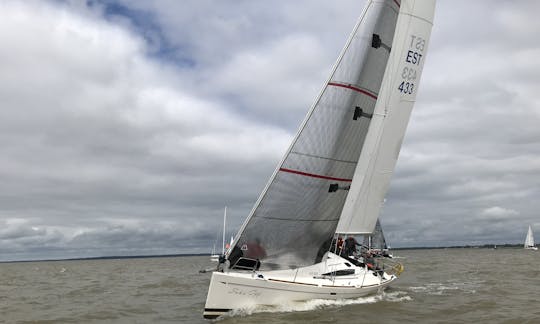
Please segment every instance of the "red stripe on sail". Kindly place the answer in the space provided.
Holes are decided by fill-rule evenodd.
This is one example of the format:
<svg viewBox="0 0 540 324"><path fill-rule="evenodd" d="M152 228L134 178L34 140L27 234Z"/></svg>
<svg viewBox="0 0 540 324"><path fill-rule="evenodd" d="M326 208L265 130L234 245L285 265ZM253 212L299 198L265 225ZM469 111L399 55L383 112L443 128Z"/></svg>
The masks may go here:
<svg viewBox="0 0 540 324"><path fill-rule="evenodd" d="M376 100L377 98L377 96L363 89L346 84L343 84L331 82L327 85L341 87L353 90L354 91L361 93Z"/></svg>
<svg viewBox="0 0 540 324"><path fill-rule="evenodd" d="M396 0L394 0L394 3L399 7L400 7L400 3Z"/></svg>
<svg viewBox="0 0 540 324"><path fill-rule="evenodd" d="M282 168L278 170L285 172L305 176L322 179L330 180L347 182L351 182L353 180L351 179L339 178L309 173L290 169Z"/></svg>

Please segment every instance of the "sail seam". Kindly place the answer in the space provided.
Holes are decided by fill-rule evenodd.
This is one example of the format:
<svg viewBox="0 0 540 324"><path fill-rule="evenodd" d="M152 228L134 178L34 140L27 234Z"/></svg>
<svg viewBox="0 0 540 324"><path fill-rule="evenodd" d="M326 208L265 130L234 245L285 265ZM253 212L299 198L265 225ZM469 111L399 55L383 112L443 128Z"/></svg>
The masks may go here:
<svg viewBox="0 0 540 324"><path fill-rule="evenodd" d="M328 222L332 222L339 221L339 218L331 219L297 219L289 218L271 217L267 217L254 215L253 217L256 218L269 219L273 220L292 221L311 221Z"/></svg>
<svg viewBox="0 0 540 324"><path fill-rule="evenodd" d="M314 155L306 153L302 153L294 151L292 151L289 153L305 156L310 157L323 159L333 161L347 163L351 164L355 164L358 162L356 161L348 160L344 160L327 157Z"/></svg>
<svg viewBox="0 0 540 324"><path fill-rule="evenodd" d="M340 178L322 175L304 172L302 171L295 170L284 168L280 168L279 171L295 174L310 177L328 180L342 181L345 182L352 182L352 179Z"/></svg>
<svg viewBox="0 0 540 324"><path fill-rule="evenodd" d="M373 99L377 100L377 95L376 95L365 89L360 88L352 85L351 84L347 84L334 82L329 82L328 85L331 86L341 87L349 89L363 94Z"/></svg>

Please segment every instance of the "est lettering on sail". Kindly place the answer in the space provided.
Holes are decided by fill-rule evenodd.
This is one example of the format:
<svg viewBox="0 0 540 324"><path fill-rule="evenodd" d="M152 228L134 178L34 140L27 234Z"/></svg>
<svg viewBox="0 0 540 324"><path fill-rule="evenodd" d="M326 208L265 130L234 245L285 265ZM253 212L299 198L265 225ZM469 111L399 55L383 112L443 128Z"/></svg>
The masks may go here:
<svg viewBox="0 0 540 324"><path fill-rule="evenodd" d="M420 66L426 41L424 38L415 35L411 35L411 40L409 45L409 49L406 53L405 58L406 65L401 73L402 81L398 87L398 89L401 93L408 94L412 94L414 90L415 82L417 76L417 72L416 67Z"/></svg>

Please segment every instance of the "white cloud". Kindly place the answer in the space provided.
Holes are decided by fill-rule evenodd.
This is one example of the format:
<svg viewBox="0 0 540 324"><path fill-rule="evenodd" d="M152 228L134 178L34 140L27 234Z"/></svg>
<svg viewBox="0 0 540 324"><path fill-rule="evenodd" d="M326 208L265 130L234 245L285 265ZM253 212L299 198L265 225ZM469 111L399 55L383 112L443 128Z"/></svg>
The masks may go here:
<svg viewBox="0 0 540 324"><path fill-rule="evenodd" d="M494 206L482 210L480 213L480 217L484 219L493 220L503 220L514 217L519 215L519 212L515 210L511 209L506 209L498 206Z"/></svg>
<svg viewBox="0 0 540 324"><path fill-rule="evenodd" d="M77 232L76 237L105 230L119 219L133 219L139 222L174 220L189 231L200 232L203 227L215 228L203 219L217 217L221 212L214 214L214 208L234 199L239 195L254 200L253 182L246 186L246 181L253 173L263 175L270 171L252 171L240 178L247 165L270 166L276 162L291 136L288 131L246 118L230 110L225 104L193 95L182 90L182 81L170 72L175 69L148 58L144 40L122 28L89 15L81 15L62 7L41 2L37 3L4 2L1 6L1 20L0 42L4 48L0 62L0 87L2 143L3 153L0 159L1 196L0 219L12 215L25 222L11 226L2 241L14 239L18 250L48 241L50 248L59 248ZM227 194L225 188L236 188ZM175 232L182 237L186 231ZM264 179L259 180L254 182L259 186Z"/></svg>

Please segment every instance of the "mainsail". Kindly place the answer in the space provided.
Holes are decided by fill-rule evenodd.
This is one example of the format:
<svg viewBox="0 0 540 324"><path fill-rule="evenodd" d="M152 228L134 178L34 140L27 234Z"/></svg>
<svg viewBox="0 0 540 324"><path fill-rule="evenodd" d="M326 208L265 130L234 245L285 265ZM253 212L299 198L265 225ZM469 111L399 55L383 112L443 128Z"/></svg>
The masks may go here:
<svg viewBox="0 0 540 324"><path fill-rule="evenodd" d="M292 268L313 264L323 248L328 246L335 232L346 233L371 233L378 215L377 204L384 196L415 97L431 23L413 16L416 4L427 0L408 0L401 3L396 0L369 0L334 67L332 74L306 117L293 141L236 237L228 256L241 250L244 257L263 260L262 268ZM434 10L434 1L429 1L428 10ZM373 176L360 174L364 172L376 172ZM394 36L398 24L402 30ZM384 150L380 145L388 145Z"/></svg>

